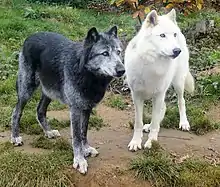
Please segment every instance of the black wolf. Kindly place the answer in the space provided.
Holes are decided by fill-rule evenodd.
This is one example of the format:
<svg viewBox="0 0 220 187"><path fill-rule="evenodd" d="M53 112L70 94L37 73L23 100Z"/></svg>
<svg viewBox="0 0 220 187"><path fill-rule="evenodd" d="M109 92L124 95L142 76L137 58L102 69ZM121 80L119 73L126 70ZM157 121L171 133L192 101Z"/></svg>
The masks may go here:
<svg viewBox="0 0 220 187"><path fill-rule="evenodd" d="M122 45L117 35L117 27L115 26L108 31L100 34L94 27L89 30L85 39L83 42L74 42L59 34L50 32L40 32L32 35L25 40L19 56L19 67L16 85L18 100L12 115L12 130L11 141L16 145L22 145L22 139L19 135L19 123L23 109L37 87L40 86L42 91L40 101L37 107L37 118L46 136L49 138L60 136L59 131L51 129L46 119L46 114L47 108L52 99L56 99L63 103L68 105L70 109L71 129L71 133L73 138L74 162L73 167L77 169L82 173L86 173L88 165L85 157L90 155L94 156L98 154L97 150L89 145L87 139L87 131L89 118L93 107L101 101L106 91L107 86L114 77L119 77L123 75L125 71L121 55Z"/></svg>

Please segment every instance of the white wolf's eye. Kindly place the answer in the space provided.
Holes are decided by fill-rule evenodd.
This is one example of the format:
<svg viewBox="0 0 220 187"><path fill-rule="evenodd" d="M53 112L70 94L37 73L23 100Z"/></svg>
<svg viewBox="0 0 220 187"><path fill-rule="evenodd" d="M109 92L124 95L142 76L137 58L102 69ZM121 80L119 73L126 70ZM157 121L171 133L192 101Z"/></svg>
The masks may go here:
<svg viewBox="0 0 220 187"><path fill-rule="evenodd" d="M165 38L167 36L164 34L160 34L160 37Z"/></svg>
<svg viewBox="0 0 220 187"><path fill-rule="evenodd" d="M109 53L106 51L101 54L104 56L109 56Z"/></svg>
<svg viewBox="0 0 220 187"><path fill-rule="evenodd" d="M177 35L177 33L174 33L174 37L178 36Z"/></svg>
<svg viewBox="0 0 220 187"><path fill-rule="evenodd" d="M121 51L119 50L117 50L117 55L120 55L121 53Z"/></svg>

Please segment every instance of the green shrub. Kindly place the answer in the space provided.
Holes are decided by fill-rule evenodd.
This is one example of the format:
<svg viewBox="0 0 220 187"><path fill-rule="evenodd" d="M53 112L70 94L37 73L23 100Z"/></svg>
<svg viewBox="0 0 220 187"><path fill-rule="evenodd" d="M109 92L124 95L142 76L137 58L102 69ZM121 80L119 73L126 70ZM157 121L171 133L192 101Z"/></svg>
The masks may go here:
<svg viewBox="0 0 220 187"><path fill-rule="evenodd" d="M86 8L84 7L88 4L89 0L27 0L30 2L37 3L37 2L41 3L56 4L67 4L71 6L81 8Z"/></svg>

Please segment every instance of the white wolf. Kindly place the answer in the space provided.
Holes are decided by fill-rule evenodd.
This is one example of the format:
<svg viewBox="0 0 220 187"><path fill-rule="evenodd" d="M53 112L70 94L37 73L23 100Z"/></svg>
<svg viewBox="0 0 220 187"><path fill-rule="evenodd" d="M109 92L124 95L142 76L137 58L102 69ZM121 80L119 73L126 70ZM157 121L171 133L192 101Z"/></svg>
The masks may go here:
<svg viewBox="0 0 220 187"><path fill-rule="evenodd" d="M167 90L171 84L173 85L175 90L178 95L178 103L180 118L179 128L183 130L189 130L190 126L186 114L186 110L184 96L184 89L191 93L194 91L194 80L189 71L189 54L185 38L177 24L176 19L176 13L173 8L168 14L159 16L155 10L151 11L147 16L139 32L129 43L125 52L125 59L126 81L131 90L131 92L135 108L135 120L133 137L128 146L129 150L136 151L138 148L141 149L143 130L147 131L149 130L148 140L144 145L145 148L151 148L153 140L157 141L159 131L160 127L160 123L164 117L166 109L166 106L164 101ZM153 103L152 118L151 123L143 125L143 105L145 99L152 99Z"/></svg>

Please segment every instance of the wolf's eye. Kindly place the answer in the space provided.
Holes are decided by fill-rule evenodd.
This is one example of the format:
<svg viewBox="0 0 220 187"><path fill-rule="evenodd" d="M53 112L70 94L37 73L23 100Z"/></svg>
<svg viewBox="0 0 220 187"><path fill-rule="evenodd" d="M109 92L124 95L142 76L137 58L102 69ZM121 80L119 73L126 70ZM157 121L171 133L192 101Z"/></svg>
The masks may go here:
<svg viewBox="0 0 220 187"><path fill-rule="evenodd" d="M101 54L104 56L109 56L109 53L106 51Z"/></svg>
<svg viewBox="0 0 220 187"><path fill-rule="evenodd" d="M160 34L160 37L165 38L167 36L164 34Z"/></svg>
<svg viewBox="0 0 220 187"><path fill-rule="evenodd" d="M174 33L174 37L178 36L177 35L177 33Z"/></svg>
<svg viewBox="0 0 220 187"><path fill-rule="evenodd" d="M120 55L121 53L121 51L119 50L117 50L117 55Z"/></svg>

